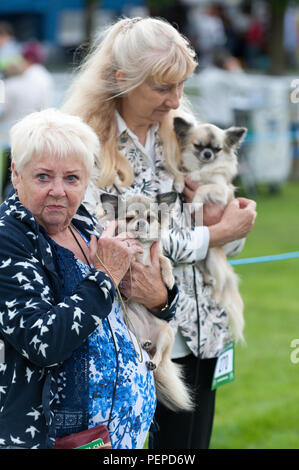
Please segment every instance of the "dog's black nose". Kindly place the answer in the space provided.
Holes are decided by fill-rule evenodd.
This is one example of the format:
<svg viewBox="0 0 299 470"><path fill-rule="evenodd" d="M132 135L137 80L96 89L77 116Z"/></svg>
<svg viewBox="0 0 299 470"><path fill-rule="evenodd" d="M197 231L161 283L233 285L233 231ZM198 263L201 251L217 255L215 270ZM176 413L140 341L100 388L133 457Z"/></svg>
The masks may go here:
<svg viewBox="0 0 299 470"><path fill-rule="evenodd" d="M140 220L136 222L135 229L137 231L145 230L146 226L146 222L144 220Z"/></svg>
<svg viewBox="0 0 299 470"><path fill-rule="evenodd" d="M208 149L206 149L203 151L203 155L204 159L208 160L212 158L213 154L212 150Z"/></svg>

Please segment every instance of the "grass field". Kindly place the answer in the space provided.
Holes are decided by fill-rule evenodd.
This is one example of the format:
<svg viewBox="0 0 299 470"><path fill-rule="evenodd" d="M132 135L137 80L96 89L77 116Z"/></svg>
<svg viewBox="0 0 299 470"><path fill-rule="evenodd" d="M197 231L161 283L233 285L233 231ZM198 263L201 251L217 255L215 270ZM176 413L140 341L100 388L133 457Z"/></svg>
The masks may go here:
<svg viewBox="0 0 299 470"><path fill-rule="evenodd" d="M241 290L245 304L246 330L245 328L246 346L237 345L236 354L235 381L217 389L216 411L213 434L210 449L299 449L299 363L293 364L290 357L293 350L290 345L292 340L299 337L299 258L297 259L234 267L241 279ZM258 216L253 230L248 237L245 247L239 258L268 255L299 251L299 183L288 183L277 196L261 192L256 199L258 204Z"/></svg>

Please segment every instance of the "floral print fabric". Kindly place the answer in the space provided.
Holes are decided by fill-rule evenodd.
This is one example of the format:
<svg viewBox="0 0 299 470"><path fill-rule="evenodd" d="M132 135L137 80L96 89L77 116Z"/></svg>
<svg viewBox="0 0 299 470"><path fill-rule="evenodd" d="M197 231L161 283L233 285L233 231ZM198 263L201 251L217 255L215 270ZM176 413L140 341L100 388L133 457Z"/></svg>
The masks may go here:
<svg viewBox="0 0 299 470"><path fill-rule="evenodd" d="M191 227L186 213L182 209L182 202L179 196L171 214L171 227L162 240L164 253L173 262L175 279L179 289L179 299L175 317L170 323L176 333L179 328L191 353L202 358L210 358L217 357L221 350L232 338L227 315L212 299L211 286L205 284L199 264L194 264L202 259L198 256L199 250L193 249L200 245L200 232ZM173 191L173 177L165 168L162 142L157 131L155 142L155 165L150 157L136 147L134 141L124 130L119 137L119 150L129 159L134 171L134 182L130 187L126 188L120 185L117 176L113 186L98 189L92 182L86 194L85 203L89 210L93 214L97 213L100 202L100 193L107 192L117 195L136 194L143 194L154 199L157 194Z"/></svg>
<svg viewBox="0 0 299 470"><path fill-rule="evenodd" d="M113 410L109 430L112 446L116 449L139 449L143 447L151 423L154 415L156 404L156 395L153 374L145 365L145 361L149 359L147 354L143 349L143 362L138 361L124 321L124 314L117 299L109 316L109 320L115 339L118 351L118 365L119 369ZM93 427L103 423L107 424L111 408L113 392L115 381L115 374L110 372L115 370L116 357L107 321L104 321L92 335L89 339L90 363L89 398L89 427ZM138 346L135 336L131 333L136 351L139 352ZM101 387L101 383L106 383L105 388Z"/></svg>

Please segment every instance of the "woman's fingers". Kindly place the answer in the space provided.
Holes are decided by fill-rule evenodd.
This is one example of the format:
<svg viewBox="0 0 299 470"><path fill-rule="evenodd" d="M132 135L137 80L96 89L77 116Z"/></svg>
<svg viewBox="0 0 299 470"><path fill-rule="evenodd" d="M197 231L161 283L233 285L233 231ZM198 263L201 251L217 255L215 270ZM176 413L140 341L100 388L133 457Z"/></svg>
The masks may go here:
<svg viewBox="0 0 299 470"><path fill-rule="evenodd" d="M136 255L138 253L143 253L143 249L142 248L137 241L133 240L126 240L126 241L129 251L132 256Z"/></svg>
<svg viewBox="0 0 299 470"><path fill-rule="evenodd" d="M90 243L89 247L90 251L95 251L97 247L97 239L95 235L91 235L90 239Z"/></svg>
<svg viewBox="0 0 299 470"><path fill-rule="evenodd" d="M115 235L115 230L117 226L117 221L114 221L114 220L110 222L102 233L101 238L107 238L114 237Z"/></svg>
<svg viewBox="0 0 299 470"><path fill-rule="evenodd" d="M193 200L195 193L196 192L190 189L186 186L185 185L183 192L184 197L185 195L185 200L187 203L191 203Z"/></svg>
<svg viewBox="0 0 299 470"><path fill-rule="evenodd" d="M128 269L133 258L139 253L143 253L143 251L137 240L131 239L126 239L122 240L116 237L108 238L99 238L97 245L97 250L95 255L94 264L96 268L108 273L108 276L109 272L117 285L124 276Z"/></svg>
<svg viewBox="0 0 299 470"><path fill-rule="evenodd" d="M239 197L236 199L239 203L239 207L242 209L249 208L255 210L256 208L256 202L253 200L241 197Z"/></svg>
<svg viewBox="0 0 299 470"><path fill-rule="evenodd" d="M89 260L92 264L94 261L94 260L97 250L98 244L97 239L95 235L91 235L89 247Z"/></svg>
<svg viewBox="0 0 299 470"><path fill-rule="evenodd" d="M213 203L205 203L203 207L203 225L208 226L214 225L220 222L224 212L224 208L221 205Z"/></svg>
<svg viewBox="0 0 299 470"><path fill-rule="evenodd" d="M191 190L194 191L198 190L199 184L194 182L187 177L185 177L185 187L186 187Z"/></svg>
<svg viewBox="0 0 299 470"><path fill-rule="evenodd" d="M152 244L150 252L151 254L151 259L152 265L156 267L160 266L160 262L159 255L160 257L159 242L157 241Z"/></svg>
<svg viewBox="0 0 299 470"><path fill-rule="evenodd" d="M196 191L197 190L199 185L193 182L187 177L185 177L185 186L183 192L185 199L187 203L191 203L193 201Z"/></svg>

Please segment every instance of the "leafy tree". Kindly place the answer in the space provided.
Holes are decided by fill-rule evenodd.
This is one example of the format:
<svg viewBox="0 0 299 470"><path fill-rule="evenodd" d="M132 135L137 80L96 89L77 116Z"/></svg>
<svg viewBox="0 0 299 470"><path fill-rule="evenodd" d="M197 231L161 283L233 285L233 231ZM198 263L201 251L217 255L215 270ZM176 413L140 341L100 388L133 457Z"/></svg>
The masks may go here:
<svg viewBox="0 0 299 470"><path fill-rule="evenodd" d="M284 16L290 0L268 0L270 9L271 19L269 33L269 55L271 60L271 64L270 73L278 75L283 73L285 69L285 53L283 45L283 34Z"/></svg>

